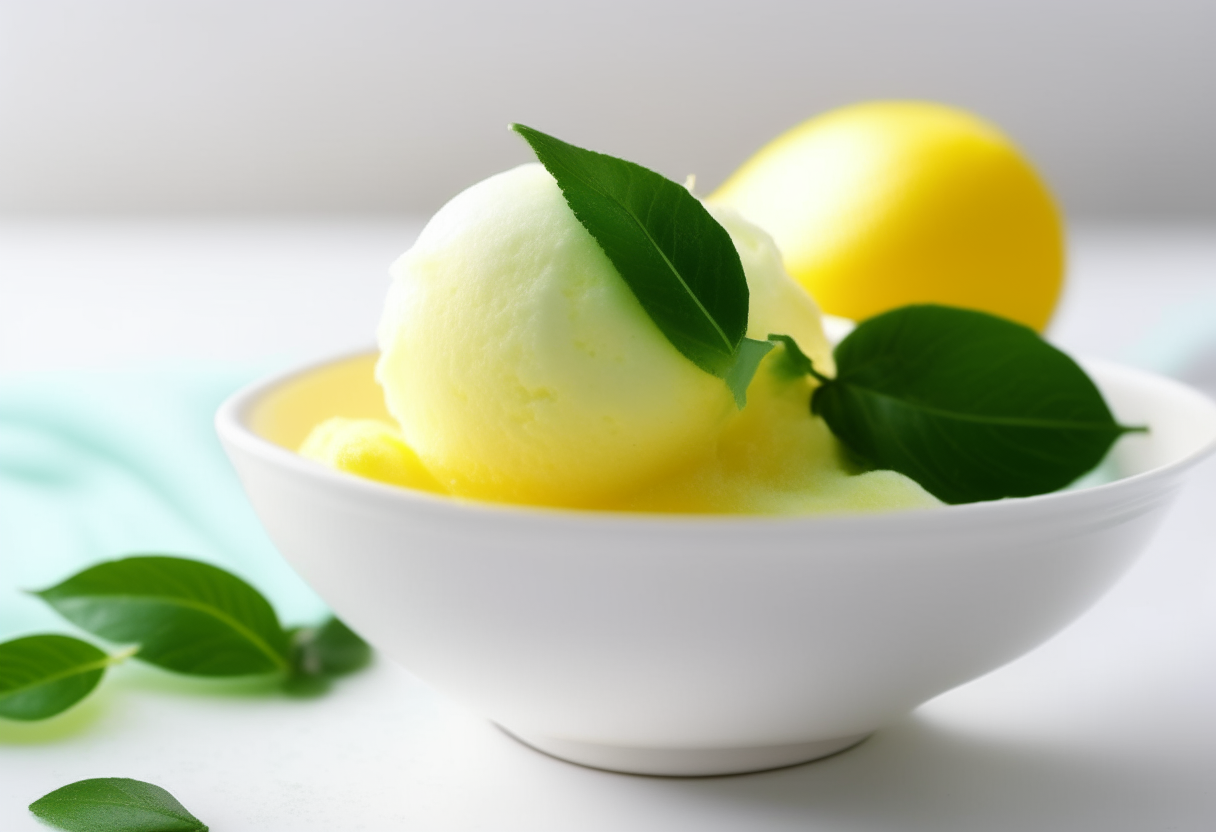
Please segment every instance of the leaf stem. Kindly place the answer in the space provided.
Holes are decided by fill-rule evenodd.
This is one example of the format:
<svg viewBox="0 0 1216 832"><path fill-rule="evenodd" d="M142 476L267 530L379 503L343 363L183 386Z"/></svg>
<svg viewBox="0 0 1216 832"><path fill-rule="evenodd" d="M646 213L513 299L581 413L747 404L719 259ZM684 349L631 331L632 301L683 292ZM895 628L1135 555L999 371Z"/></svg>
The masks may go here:
<svg viewBox="0 0 1216 832"><path fill-rule="evenodd" d="M788 366L798 375L809 374L822 385L827 385L834 380L817 371L809 357L805 355L792 337L788 335L770 333L767 337L769 341L775 344L780 342L784 347Z"/></svg>
<svg viewBox="0 0 1216 832"><path fill-rule="evenodd" d="M107 664L111 666L119 664L136 655L140 649L139 645L132 645L108 656L110 660Z"/></svg>

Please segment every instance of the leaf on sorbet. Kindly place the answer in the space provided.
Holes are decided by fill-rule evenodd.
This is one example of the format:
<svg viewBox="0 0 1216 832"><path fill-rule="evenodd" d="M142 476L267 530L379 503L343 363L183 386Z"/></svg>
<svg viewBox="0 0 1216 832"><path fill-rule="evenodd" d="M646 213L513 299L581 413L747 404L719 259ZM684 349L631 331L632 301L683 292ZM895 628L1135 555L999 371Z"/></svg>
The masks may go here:
<svg viewBox="0 0 1216 832"><path fill-rule="evenodd" d="M724 379L734 398L737 408L742 409L746 404L746 391L757 370L760 363L775 346L772 342L744 338L740 344L733 363L726 371Z"/></svg>
<svg viewBox="0 0 1216 832"><path fill-rule="evenodd" d="M1031 328L985 313L936 305L905 306L864 321L835 348L836 377L815 390L811 405L848 449L874 468L892 469L908 476L947 504L1042 494L1062 488L1096 466L1121 434L1136 429L1118 425L1096 386L1072 359L1040 338Z"/></svg>
<svg viewBox="0 0 1216 832"><path fill-rule="evenodd" d="M579 148L523 125L510 126L528 142L543 165L553 175L573 213L601 247L648 314L676 349L703 370L728 381L737 402L758 362L755 346L740 355L748 320L749 293L742 265L729 234L686 188L640 165L607 155Z"/></svg>
<svg viewBox="0 0 1216 832"><path fill-rule="evenodd" d="M810 375L822 383L830 381L830 379L819 373L813 365L812 361L801 349L791 336L771 333L767 336L769 341L783 346L783 358L779 365L788 376L799 376Z"/></svg>

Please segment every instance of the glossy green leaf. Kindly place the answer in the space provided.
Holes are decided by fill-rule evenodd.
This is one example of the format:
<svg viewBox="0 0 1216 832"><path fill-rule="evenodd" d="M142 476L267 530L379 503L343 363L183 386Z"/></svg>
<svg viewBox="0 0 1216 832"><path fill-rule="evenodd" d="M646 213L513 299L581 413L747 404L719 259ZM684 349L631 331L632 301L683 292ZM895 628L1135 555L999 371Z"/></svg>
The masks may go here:
<svg viewBox="0 0 1216 832"><path fill-rule="evenodd" d="M767 336L769 341L775 344L781 344L783 348L783 359L776 367L783 369L785 374L789 376L799 376L810 375L822 383L831 380L819 373L810 360L791 336L771 333Z"/></svg>
<svg viewBox="0 0 1216 832"><path fill-rule="evenodd" d="M556 181L576 217L596 240L656 325L682 354L705 371L727 380L738 401L758 363L756 347L740 351L748 321L749 293L741 261L728 233L686 188L634 163L571 145L517 123L511 127L524 138Z"/></svg>
<svg viewBox="0 0 1216 832"><path fill-rule="evenodd" d="M96 778L77 782L51 792L30 805L29 810L46 823L69 832L207 832L208 827L195 817L167 791L153 784L127 778Z"/></svg>
<svg viewBox="0 0 1216 832"><path fill-rule="evenodd" d="M63 712L85 698L100 682L107 667L126 656L112 657L92 644L65 635L47 634L23 637L0 645L0 717L26 721L45 719Z"/></svg>
<svg viewBox="0 0 1216 832"><path fill-rule="evenodd" d="M981 312L942 306L905 306L862 322L835 350L837 377L814 391L811 405L848 449L873 467L901 471L948 504L1041 494L1062 488L1096 466L1119 436L1130 429L1117 424L1096 386L1071 358L1045 342L1031 328Z"/></svg>
<svg viewBox="0 0 1216 832"><path fill-rule="evenodd" d="M289 640L268 601L247 583L220 568L193 560L163 556L138 556L105 563L88 569L54 587L37 593L63 616L84 629L113 642L140 644L139 659L175 672L205 676L235 676L288 671Z"/></svg>

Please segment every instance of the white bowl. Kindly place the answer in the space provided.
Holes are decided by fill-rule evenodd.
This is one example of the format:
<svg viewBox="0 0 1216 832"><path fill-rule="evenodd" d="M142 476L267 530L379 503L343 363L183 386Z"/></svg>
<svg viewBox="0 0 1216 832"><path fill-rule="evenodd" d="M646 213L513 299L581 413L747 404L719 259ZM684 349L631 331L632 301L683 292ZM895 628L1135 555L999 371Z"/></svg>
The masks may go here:
<svg viewBox="0 0 1216 832"><path fill-rule="evenodd" d="M348 624L417 676L544 752L590 766L636 773L702 775L754 771L810 760L848 747L932 697L1005 664L1043 642L1089 608L1122 575L1149 539L1189 468L1216 446L1216 404L1176 382L1116 365L1087 365L1121 422L1150 425L1150 433L1123 436L1112 453L1119 480L1095 487L1023 499L882 514L800 517L634 515L506 506L436 497L341 474L298 456L257 433L269 402L326 370L322 364L256 384L232 396L216 416L219 434L263 523L285 557ZM301 425L329 414L294 413Z"/></svg>

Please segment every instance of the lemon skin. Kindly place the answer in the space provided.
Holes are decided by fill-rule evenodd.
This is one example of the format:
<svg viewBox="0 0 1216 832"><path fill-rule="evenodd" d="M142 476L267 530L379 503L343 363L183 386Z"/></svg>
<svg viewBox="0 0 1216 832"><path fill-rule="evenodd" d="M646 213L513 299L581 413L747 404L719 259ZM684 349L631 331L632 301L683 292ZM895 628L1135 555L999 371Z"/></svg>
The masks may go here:
<svg viewBox="0 0 1216 832"><path fill-rule="evenodd" d="M825 312L859 320L908 303L937 303L979 309L1044 330L1056 305L1064 277L1064 236L1060 210L1040 177L1016 146L994 126L972 114L939 104L911 101L866 102L829 112L791 129L760 150L709 197L709 201L732 207L774 236L789 272L810 292Z"/></svg>

